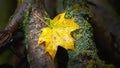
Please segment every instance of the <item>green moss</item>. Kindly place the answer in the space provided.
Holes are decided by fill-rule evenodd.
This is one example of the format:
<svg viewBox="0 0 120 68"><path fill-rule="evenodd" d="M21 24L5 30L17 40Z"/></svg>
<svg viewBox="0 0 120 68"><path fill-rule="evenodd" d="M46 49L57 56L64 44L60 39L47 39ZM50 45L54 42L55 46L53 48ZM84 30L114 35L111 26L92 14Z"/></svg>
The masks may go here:
<svg viewBox="0 0 120 68"><path fill-rule="evenodd" d="M28 8L25 13L25 17L23 21L20 25L20 28L22 28L24 32L25 40L25 44L27 51L28 52L29 52L28 49L28 27L30 19L30 12L31 8ZM27 53L27 57L29 64L30 62L29 53Z"/></svg>
<svg viewBox="0 0 120 68"><path fill-rule="evenodd" d="M74 37L76 41L75 42L75 46L76 50L74 51L70 51L68 52L69 54L68 68L106 68L107 64L104 64L106 63L102 60L98 58L100 57L97 55L97 49L94 42L92 36L93 38L93 29L90 23L89 18L93 16L92 15L90 12L88 7L86 7L86 3L85 2L84 4L85 0L67 0L66 3L67 4L66 9L67 15L66 13L66 18L73 18L71 17L75 18L76 23L81 27L81 28L77 30L74 32L73 33L73 37ZM113 66L114 68L113 64L111 67ZM80 4L82 5L77 5ZM76 6L73 6L74 5ZM108 66L109 68L109 65Z"/></svg>

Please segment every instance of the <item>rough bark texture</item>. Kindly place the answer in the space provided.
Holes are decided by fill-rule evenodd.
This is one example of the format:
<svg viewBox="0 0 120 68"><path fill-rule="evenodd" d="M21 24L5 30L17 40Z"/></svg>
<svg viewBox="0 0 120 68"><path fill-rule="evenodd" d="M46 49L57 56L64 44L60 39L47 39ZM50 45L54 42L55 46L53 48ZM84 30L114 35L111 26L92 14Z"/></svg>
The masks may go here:
<svg viewBox="0 0 120 68"><path fill-rule="evenodd" d="M38 40L39 35L41 32L41 30L40 29L44 27L45 26L46 26L40 19L35 16L35 14L39 16L43 19L44 19L45 15L45 13L41 11L45 10L44 9L42 4L40 5L38 4L40 4L39 0L37 1L32 5L32 9L30 10L32 10L30 15L30 19L28 27L28 46L29 52L30 56L29 54L30 58L30 62L31 68L54 68L54 64L53 61L52 61L50 56L46 53L45 53L44 49L44 45L38 46L37 42Z"/></svg>

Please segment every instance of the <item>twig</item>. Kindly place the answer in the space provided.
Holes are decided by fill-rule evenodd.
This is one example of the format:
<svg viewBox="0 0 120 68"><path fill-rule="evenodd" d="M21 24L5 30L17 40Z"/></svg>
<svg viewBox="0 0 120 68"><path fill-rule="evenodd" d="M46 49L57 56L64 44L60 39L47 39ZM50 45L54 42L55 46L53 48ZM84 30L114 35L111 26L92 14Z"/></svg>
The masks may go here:
<svg viewBox="0 0 120 68"><path fill-rule="evenodd" d="M40 16L41 15L37 15L37 13L34 13L35 17L37 17L37 18L41 20L39 21L41 21L47 25L49 24L43 20Z"/></svg>

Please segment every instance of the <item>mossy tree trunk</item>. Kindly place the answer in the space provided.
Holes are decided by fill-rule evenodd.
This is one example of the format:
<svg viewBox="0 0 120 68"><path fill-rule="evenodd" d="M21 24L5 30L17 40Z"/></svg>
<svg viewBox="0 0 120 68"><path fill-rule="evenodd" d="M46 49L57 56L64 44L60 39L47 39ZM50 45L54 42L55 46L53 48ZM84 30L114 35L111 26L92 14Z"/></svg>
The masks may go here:
<svg viewBox="0 0 120 68"><path fill-rule="evenodd" d="M97 50L95 44L95 42L93 40L93 30L90 22L91 16L91 14L86 4L88 3L86 1L78 0L71 0L63 1L65 6L62 10L59 11L59 8L57 8L58 11L56 12L64 12L65 10L66 12L66 18L72 18L74 17L77 23L81 28L81 29L74 32L73 33L73 37L74 37L76 41L75 43L76 51L74 52L69 50L67 54L65 49L60 49L59 47L59 53L57 53L56 57L56 61L54 62L51 58L49 54L45 53L44 46L45 45L40 46L39 47L37 43L39 35L41 32L41 30L39 30L47 25L41 20L45 20L46 17L49 18L47 15L42 1L36 0L32 5L30 11L29 21L27 21L28 23L28 27L26 31L26 37L28 42L26 42L27 44L28 49L29 53L29 58L30 64L32 68L56 68L54 67L61 68L79 68L96 68L100 67L104 68L108 66L109 68L109 65L107 65L103 62L105 61L100 60L97 54ZM67 59L67 61L63 59L65 56L69 56L65 58ZM60 55L66 55L64 56L58 56ZM39 19L40 16L41 19ZM111 64L110 66L112 67ZM39 17L37 17L38 15ZM82 37L81 35L82 33ZM62 6L63 7L63 4ZM61 9L61 6L60 8Z"/></svg>
<svg viewBox="0 0 120 68"><path fill-rule="evenodd" d="M86 68L92 67L91 68L96 66L99 67L106 67L104 61L100 60L97 54L97 50L95 46L95 44L92 37L93 37L92 31L92 27L89 22L90 22L89 17L90 19L90 14L89 10L86 5L86 1L74 0L76 1L71 0L65 1L64 2L65 6L64 10L67 14L66 13L66 18L70 18L74 17L76 21L79 25L81 28L81 29L74 32L73 33L73 37L74 37L76 41L75 44L76 50L75 52L69 51L68 54L69 57L66 58L69 58L68 62L69 63L65 65L69 68L77 67L76 68L80 67L83 68L85 67ZM52 68L56 66L59 68L61 68L64 61L62 58L64 56L58 57L56 57L56 64L55 66L55 62L52 61L49 55L50 54L44 53L44 46L36 46L38 45L37 43L39 35L41 32L41 30L40 29L46 26L43 22L42 20L35 16L37 15L44 20L47 15L45 13L43 2L36 0L32 6L31 9L33 11L31 11L29 20L28 29L28 47L30 59L30 64L32 68L36 67L47 68ZM63 51L60 51L65 49L60 49L60 50L58 55L62 54L61 52L63 52L63 54L67 56ZM83 16L87 16L86 18ZM56 9L59 10L59 9L60 8ZM64 12L63 11L59 11L62 12ZM79 35L82 34L82 36Z"/></svg>
<svg viewBox="0 0 120 68"><path fill-rule="evenodd" d="M91 25L91 14L88 7L86 6L87 2L83 0L67 0L63 1L62 6L58 5L59 6L56 10L57 14L62 12L66 11L66 18L72 18L74 17L77 23L81 28L78 30L72 33L72 34L76 41L75 42L76 51L68 51L68 52L64 49L60 47L57 48L59 48L55 59L55 63L47 52L46 54L44 49L45 49L44 45L38 46L37 42L38 40L39 35L41 32L41 30L39 30L47 25L43 22L46 19L44 18L49 18L47 14L46 13L45 8L43 4L44 3L43 1L45 0L35 0L33 3L32 0L26 0L25 3L22 4L26 6L22 6L18 9L22 9L23 10L18 10L11 21L11 26L10 24L7 28L6 26L6 30L11 30L11 32L14 32L17 27L18 24L19 24L19 19L20 20L23 20L23 24L22 25L24 29L26 38L26 47L28 51L28 59L31 68L56 68L54 67L61 68L96 68L103 67L101 68L109 67L109 65L107 65L103 62L105 61L100 60L97 54L97 50L95 46L95 43L93 39L93 29ZM14 24L16 22L18 22L18 23ZM63 6L64 4L64 8ZM60 6L60 10L59 8ZM23 19L24 17L24 21ZM16 26L14 26L15 24ZM25 8L26 7L28 8ZM13 26L15 27L12 27Z"/></svg>

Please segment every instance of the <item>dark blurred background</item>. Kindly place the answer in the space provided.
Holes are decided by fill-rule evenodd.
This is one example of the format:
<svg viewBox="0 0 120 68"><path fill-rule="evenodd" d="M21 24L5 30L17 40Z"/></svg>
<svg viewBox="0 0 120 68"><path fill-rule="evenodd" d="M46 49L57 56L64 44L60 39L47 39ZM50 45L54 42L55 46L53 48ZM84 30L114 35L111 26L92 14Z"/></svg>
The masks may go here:
<svg viewBox="0 0 120 68"><path fill-rule="evenodd" d="M6 25L10 17L14 12L17 7L17 0L0 0L0 30L2 30Z"/></svg>

